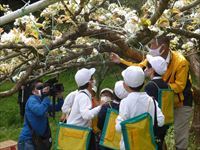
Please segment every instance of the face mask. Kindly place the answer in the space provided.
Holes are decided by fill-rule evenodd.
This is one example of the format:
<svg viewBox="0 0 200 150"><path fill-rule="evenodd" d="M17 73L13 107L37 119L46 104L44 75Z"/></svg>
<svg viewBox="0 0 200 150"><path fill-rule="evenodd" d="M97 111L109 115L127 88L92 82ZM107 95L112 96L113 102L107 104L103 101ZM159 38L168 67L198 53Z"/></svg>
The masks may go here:
<svg viewBox="0 0 200 150"><path fill-rule="evenodd" d="M42 94L41 90L37 90L37 94L34 94L41 97L42 95Z"/></svg>
<svg viewBox="0 0 200 150"><path fill-rule="evenodd" d="M92 82L92 87L95 87L96 86L96 82L95 78Z"/></svg>
<svg viewBox="0 0 200 150"><path fill-rule="evenodd" d="M105 101L106 102L111 101L111 98L107 96L102 96L101 99L101 101Z"/></svg>
<svg viewBox="0 0 200 150"><path fill-rule="evenodd" d="M127 90L125 89L123 90L122 99L127 97L129 94Z"/></svg>
<svg viewBox="0 0 200 150"><path fill-rule="evenodd" d="M150 55L155 56L159 56L164 52L160 53L160 51L162 47L162 44L161 46L155 49L152 49L147 46L146 47L149 52Z"/></svg>
<svg viewBox="0 0 200 150"><path fill-rule="evenodd" d="M145 77L151 78L151 76L153 72L153 68L146 68L144 71Z"/></svg>

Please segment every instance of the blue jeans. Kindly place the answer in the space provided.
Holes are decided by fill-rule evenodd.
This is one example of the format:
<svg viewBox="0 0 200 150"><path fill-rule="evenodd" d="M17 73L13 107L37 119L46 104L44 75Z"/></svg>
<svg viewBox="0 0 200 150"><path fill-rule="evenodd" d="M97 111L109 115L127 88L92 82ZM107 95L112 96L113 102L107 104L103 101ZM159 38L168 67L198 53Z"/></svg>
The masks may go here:
<svg viewBox="0 0 200 150"><path fill-rule="evenodd" d="M32 140L25 140L27 141L22 141L18 142L18 150L34 150L34 146Z"/></svg>

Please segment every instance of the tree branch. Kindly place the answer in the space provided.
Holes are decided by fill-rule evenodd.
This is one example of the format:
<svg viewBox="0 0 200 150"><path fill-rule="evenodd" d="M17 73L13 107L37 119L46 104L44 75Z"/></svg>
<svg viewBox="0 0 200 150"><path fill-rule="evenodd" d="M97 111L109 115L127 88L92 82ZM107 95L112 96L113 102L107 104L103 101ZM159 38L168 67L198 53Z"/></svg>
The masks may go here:
<svg viewBox="0 0 200 150"><path fill-rule="evenodd" d="M72 13L64 2L64 0L61 0L61 2L65 8L66 11L69 12L70 16L74 16L73 13Z"/></svg>
<svg viewBox="0 0 200 150"><path fill-rule="evenodd" d="M168 31L166 32L171 32L176 34L184 36L188 38L195 38L199 40L200 40L200 35L195 33L190 32L182 29L170 28L165 29Z"/></svg>
<svg viewBox="0 0 200 150"><path fill-rule="evenodd" d="M154 25L160 17L164 11L168 6L168 4L170 0L160 0L159 3L159 4L158 8L157 8L155 13L154 13L150 19L151 23L151 25Z"/></svg>
<svg viewBox="0 0 200 150"><path fill-rule="evenodd" d="M107 29L101 29L97 30L89 30L81 35L84 36L88 36L93 37L99 39L104 39L109 41L114 44L115 44L120 48L122 53L126 56L133 58L136 62L139 62L144 59L143 58L141 54L141 52L134 50L131 49L126 42L125 39L124 39L120 36L119 36L117 32Z"/></svg>
<svg viewBox="0 0 200 150"><path fill-rule="evenodd" d="M188 5L181 8L180 9L181 12L183 12L197 6L200 4L200 0L197 0L192 3Z"/></svg>
<svg viewBox="0 0 200 150"><path fill-rule="evenodd" d="M23 76L22 77L11 89L6 91L0 92L0 97L3 98L9 96L10 96L18 91L19 89L22 85L23 84L25 83L28 78L29 77L36 66L37 64L37 60L36 62L29 66L27 70L25 75Z"/></svg>

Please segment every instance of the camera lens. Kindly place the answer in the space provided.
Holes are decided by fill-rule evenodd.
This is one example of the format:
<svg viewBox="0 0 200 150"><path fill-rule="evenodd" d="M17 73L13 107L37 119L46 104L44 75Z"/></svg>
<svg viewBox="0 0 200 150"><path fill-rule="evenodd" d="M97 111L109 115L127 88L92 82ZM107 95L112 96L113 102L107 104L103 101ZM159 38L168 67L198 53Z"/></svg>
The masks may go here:
<svg viewBox="0 0 200 150"><path fill-rule="evenodd" d="M36 87L37 90L41 90L45 87L43 85L39 85Z"/></svg>

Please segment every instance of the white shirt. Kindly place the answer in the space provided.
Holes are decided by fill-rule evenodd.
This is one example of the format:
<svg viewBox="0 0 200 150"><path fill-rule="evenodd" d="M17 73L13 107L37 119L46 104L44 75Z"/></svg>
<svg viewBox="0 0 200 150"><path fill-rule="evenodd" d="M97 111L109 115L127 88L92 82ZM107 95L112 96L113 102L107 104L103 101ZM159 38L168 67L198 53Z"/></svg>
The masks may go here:
<svg viewBox="0 0 200 150"><path fill-rule="evenodd" d="M101 108L101 106L98 106L92 109L92 98L90 92L87 90L82 90L78 92L75 98L74 103L72 107L71 112L67 120L67 124L70 124L78 126L87 127L91 127L91 119L95 117L99 112ZM86 93L83 93L84 92Z"/></svg>
<svg viewBox="0 0 200 150"><path fill-rule="evenodd" d="M61 108L63 113L67 114L68 116L70 112L73 104L74 102L75 97L78 92L78 90L74 91L73 91L67 95L64 101L62 108Z"/></svg>
<svg viewBox="0 0 200 150"><path fill-rule="evenodd" d="M151 115L153 123L154 123L154 113L155 109L153 99L149 96L148 96L146 92L132 92L125 98L121 101L119 110L119 114L116 120L116 130L119 132L121 132L121 127L120 123L125 120L135 117L144 113L147 112ZM158 126L160 127L164 125L164 116L159 107L158 106L157 102L156 101L157 111L157 116ZM120 149L125 149L124 145L123 138L121 138L120 147Z"/></svg>

